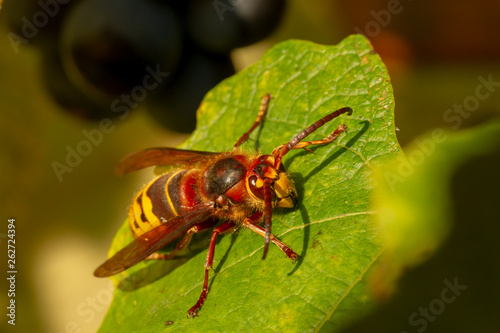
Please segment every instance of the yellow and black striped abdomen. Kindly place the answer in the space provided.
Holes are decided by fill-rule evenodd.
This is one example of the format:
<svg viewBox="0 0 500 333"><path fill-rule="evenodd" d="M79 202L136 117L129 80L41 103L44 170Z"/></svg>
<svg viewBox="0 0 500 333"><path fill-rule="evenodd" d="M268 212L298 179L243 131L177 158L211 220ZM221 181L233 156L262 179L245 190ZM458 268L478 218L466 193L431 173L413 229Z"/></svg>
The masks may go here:
<svg viewBox="0 0 500 333"><path fill-rule="evenodd" d="M129 210L129 222L134 238L139 236L163 223L167 223L177 216L184 214L183 207L181 200L180 190L181 181L189 170L179 170L162 175L152 181L143 188L136 196Z"/></svg>

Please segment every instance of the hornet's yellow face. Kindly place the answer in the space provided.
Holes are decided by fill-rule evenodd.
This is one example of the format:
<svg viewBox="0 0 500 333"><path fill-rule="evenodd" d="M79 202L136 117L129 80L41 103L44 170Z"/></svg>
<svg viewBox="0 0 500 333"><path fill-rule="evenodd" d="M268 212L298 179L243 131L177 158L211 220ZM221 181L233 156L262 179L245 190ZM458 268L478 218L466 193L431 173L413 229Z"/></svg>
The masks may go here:
<svg viewBox="0 0 500 333"><path fill-rule="evenodd" d="M293 181L289 179L288 174L280 171L278 180L275 181L274 185L274 189L276 196L277 206L280 207L292 208L296 206L297 202L297 192Z"/></svg>
<svg viewBox="0 0 500 333"><path fill-rule="evenodd" d="M274 166L275 158L270 155L263 155L253 169L253 174L247 178L247 189L253 198L263 201L264 199L263 189L264 185L264 179L268 179L272 180L271 187L274 193L273 198L273 206L289 208L295 207L297 200L297 192L293 182L288 176L282 164L280 166L278 171Z"/></svg>

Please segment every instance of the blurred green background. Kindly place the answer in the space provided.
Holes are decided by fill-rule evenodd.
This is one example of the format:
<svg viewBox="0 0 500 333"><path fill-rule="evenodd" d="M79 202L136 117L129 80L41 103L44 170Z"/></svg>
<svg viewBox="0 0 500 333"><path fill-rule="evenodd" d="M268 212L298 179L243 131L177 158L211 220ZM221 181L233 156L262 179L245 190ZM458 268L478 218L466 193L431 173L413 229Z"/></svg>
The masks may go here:
<svg viewBox="0 0 500 333"><path fill-rule="evenodd" d="M105 257L114 234L126 217L126 212L132 196L151 176L150 169L120 179L113 174L113 168L123 155L143 148L157 146L176 146L187 138L188 134L176 132L174 125L167 129L145 112L142 104L124 119L115 118L112 123L113 129L68 173L64 173L60 182L53 168L53 162L65 163L68 146L74 148L85 138L84 132L99 128L99 123L81 119L63 110L47 92L47 78L41 79L45 64L36 37L19 47L18 53L7 36L13 27L6 22L5 4L0 17L0 85L0 206L4 216L0 236L2 247L6 248L7 218L16 218L17 322L15 329L2 320L1 330L29 332L95 332L110 302L110 281L94 278L92 273ZM289 0L283 19L273 34L257 44L233 50L230 55L237 72L256 61L272 45L279 41L292 38L304 39L323 44L336 44L349 34L364 32L386 64L392 79L396 104L395 113L398 139L403 147L418 135L436 128L463 130L500 114L500 87L493 85L487 97L479 99L477 105L473 103L482 78L500 83L500 20L500 2L483 0L477 2L463 1L354 1L346 2L319 0L307 1ZM489 220L498 217L497 208L488 205L483 207L479 198L498 198L498 177L486 178L482 181L489 186L483 190L472 181L455 181L453 188L454 203L459 202L457 215ZM461 171L459 180L490 171L478 171L485 164L471 163L466 171ZM446 117L453 108L463 104L471 110L452 120ZM483 242L484 233L478 233L466 245L473 247ZM401 323L407 323L407 316L417 309L411 308L402 314ZM439 276L435 277L438 284L454 276ZM2 290L0 299L3 305L9 300ZM465 193L473 191L474 200L467 200ZM498 273L498 263L494 261L491 269ZM497 163L499 158L493 158L484 163ZM424 297L422 304L433 299ZM497 226L488 232L499 231Z"/></svg>

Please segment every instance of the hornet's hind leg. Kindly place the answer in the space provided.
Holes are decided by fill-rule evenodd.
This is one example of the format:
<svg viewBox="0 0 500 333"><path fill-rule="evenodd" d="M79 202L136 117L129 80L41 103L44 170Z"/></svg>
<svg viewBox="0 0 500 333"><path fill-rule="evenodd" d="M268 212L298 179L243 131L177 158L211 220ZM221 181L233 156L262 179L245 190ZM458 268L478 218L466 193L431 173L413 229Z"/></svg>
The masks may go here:
<svg viewBox="0 0 500 333"><path fill-rule="evenodd" d="M177 245L175 249L171 252L167 254L160 253L156 252L152 254L145 258L145 260L166 260L174 258L181 251L188 247L191 241L194 234L203 230L208 229L212 227L217 223L218 219L212 218L197 225L196 225L187 231L185 235Z"/></svg>

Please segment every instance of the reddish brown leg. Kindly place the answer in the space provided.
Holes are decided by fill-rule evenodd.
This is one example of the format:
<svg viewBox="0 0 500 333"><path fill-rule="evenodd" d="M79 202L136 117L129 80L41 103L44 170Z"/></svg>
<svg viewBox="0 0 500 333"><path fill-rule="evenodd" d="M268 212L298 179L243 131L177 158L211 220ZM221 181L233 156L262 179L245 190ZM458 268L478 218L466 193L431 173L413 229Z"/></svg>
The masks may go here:
<svg viewBox="0 0 500 333"><path fill-rule="evenodd" d="M281 163L282 157L286 154L292 149L297 149L304 148L310 145L314 145L325 144L331 142L337 138L340 134L346 130L346 125L339 125L335 131L328 136L321 140L310 141L300 142L309 135L328 122L342 114L346 113L351 116L352 112L352 109L348 107L345 107L329 114L308 127L293 138L286 144L278 146L273 150L272 155L276 158L275 167L278 169Z"/></svg>
<svg viewBox="0 0 500 333"><path fill-rule="evenodd" d="M190 243L192 239L192 236L199 231L199 228L196 226L188 230L183 238L177 245L175 249L171 252L167 254L160 253L156 252L152 254L145 258L145 260L166 260L174 258L177 254L179 252L185 249Z"/></svg>
<svg viewBox="0 0 500 333"><path fill-rule="evenodd" d="M186 248L190 243L194 234L203 230L211 228L216 224L218 220L212 218L208 220L195 226L188 230L185 235L177 245L175 249L171 252L167 254L160 253L156 252L152 254L145 258L145 260L166 260L174 258L178 253Z"/></svg>
<svg viewBox="0 0 500 333"><path fill-rule="evenodd" d="M272 221L272 193L271 184L273 180L266 178L263 185L264 195L265 207L264 211L265 233L265 241L263 254L262 259L263 260L266 258L270 242Z"/></svg>
<svg viewBox="0 0 500 333"><path fill-rule="evenodd" d="M238 147L247 140L249 136L262 121L267 111L268 105L271 98L272 98L270 94L267 94L262 97L261 101L261 105L256 119L254 123L250 129L245 133L243 135L237 142L234 147L236 148Z"/></svg>
<svg viewBox="0 0 500 333"><path fill-rule="evenodd" d="M197 302L193 307L188 310L188 317L193 317L197 316L197 312L202 306L207 297L208 291L209 271L212 267L214 257L214 253L216 241L218 235L235 227L233 223L228 221L222 224L213 230L213 231L205 264L205 274L203 287L202 292Z"/></svg>
<svg viewBox="0 0 500 333"><path fill-rule="evenodd" d="M270 234L270 242L271 242L277 246L291 259L295 261L299 260L299 255L296 254L289 246L277 239L274 235ZM248 228L249 229L262 236L262 237L266 237L266 230L263 228L255 224L254 223L251 218L246 218L242 223L243 226Z"/></svg>

